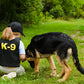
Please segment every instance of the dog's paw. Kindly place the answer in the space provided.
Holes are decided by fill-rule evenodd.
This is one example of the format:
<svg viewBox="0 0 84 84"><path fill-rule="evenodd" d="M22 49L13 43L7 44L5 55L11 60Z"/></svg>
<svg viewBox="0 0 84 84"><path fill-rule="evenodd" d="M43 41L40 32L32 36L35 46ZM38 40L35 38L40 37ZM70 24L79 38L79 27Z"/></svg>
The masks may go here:
<svg viewBox="0 0 84 84"><path fill-rule="evenodd" d="M33 73L38 73L40 71L37 70Z"/></svg>
<svg viewBox="0 0 84 84"><path fill-rule="evenodd" d="M59 79L58 82L65 82L61 79Z"/></svg>
<svg viewBox="0 0 84 84"><path fill-rule="evenodd" d="M33 74L31 75L39 73L39 71L36 71L31 73Z"/></svg>
<svg viewBox="0 0 84 84"><path fill-rule="evenodd" d="M57 74L57 78L60 78L62 76L58 75Z"/></svg>
<svg viewBox="0 0 84 84"><path fill-rule="evenodd" d="M50 76L56 76L56 73L51 73Z"/></svg>

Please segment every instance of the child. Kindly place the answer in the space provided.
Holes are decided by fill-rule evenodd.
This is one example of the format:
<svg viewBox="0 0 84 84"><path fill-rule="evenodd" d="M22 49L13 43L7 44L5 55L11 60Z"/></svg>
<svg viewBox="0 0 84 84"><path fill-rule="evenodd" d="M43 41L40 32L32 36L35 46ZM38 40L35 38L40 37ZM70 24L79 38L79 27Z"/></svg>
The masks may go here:
<svg viewBox="0 0 84 84"><path fill-rule="evenodd" d="M8 25L7 29L6 27L2 33L0 41L0 70L5 73L7 74L5 75L2 76L3 80L5 77L5 76L9 78L13 78L17 76L15 75L23 75L21 74L25 73L25 69L20 65L20 60L23 60L21 61L25 60L26 56L25 58L25 51L23 43L20 39L21 34L22 35L25 36L23 33L23 29L21 24L18 22L12 22Z"/></svg>

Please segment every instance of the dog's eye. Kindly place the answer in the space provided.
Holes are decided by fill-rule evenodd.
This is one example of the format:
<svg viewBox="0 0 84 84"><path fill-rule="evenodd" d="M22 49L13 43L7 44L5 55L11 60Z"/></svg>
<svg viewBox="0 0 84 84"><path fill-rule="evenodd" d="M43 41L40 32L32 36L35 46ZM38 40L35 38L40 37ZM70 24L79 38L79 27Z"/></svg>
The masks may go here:
<svg viewBox="0 0 84 84"><path fill-rule="evenodd" d="M28 51L29 53L29 50Z"/></svg>
<svg viewBox="0 0 84 84"><path fill-rule="evenodd" d="M30 55L30 51L28 49L27 54Z"/></svg>
<svg viewBox="0 0 84 84"><path fill-rule="evenodd" d="M30 54L30 51L28 49L27 53Z"/></svg>

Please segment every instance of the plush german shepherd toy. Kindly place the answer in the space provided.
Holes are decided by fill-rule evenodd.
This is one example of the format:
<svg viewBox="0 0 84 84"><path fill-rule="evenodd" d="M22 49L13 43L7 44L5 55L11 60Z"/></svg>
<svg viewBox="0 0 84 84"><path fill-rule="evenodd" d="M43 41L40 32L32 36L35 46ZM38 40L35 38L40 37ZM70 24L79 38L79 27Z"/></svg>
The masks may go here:
<svg viewBox="0 0 84 84"><path fill-rule="evenodd" d="M65 81L69 76L71 72L71 69L67 63L69 59L69 58L72 54L73 61L75 65L78 70L79 71L83 74L84 74L84 70L81 66L79 62L77 48L75 43L70 36L67 35L63 33L59 32L52 32L50 33L46 33L41 35L37 35L32 38L31 42L28 46L26 50L26 56L27 54L26 60L28 60L32 68L35 68L35 72L39 72L39 59L42 58L47 58L48 61L50 65L52 71L51 76L53 76L62 77L63 75L63 78L58 80L59 82L61 81ZM56 58L57 60L63 68L63 69L60 75L57 75L56 72L56 68L54 62L52 58L52 54L56 55Z"/></svg>

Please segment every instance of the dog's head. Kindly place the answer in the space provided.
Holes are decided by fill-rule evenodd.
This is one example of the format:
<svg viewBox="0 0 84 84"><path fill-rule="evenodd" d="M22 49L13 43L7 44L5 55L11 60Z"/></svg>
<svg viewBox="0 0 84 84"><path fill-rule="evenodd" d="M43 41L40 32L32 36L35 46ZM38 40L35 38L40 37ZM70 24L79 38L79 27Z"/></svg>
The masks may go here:
<svg viewBox="0 0 84 84"><path fill-rule="evenodd" d="M27 58L31 58L32 60L33 56L33 53L28 49L26 49L26 56ZM34 68L35 66L35 65L34 61L27 61L29 62L31 67Z"/></svg>

